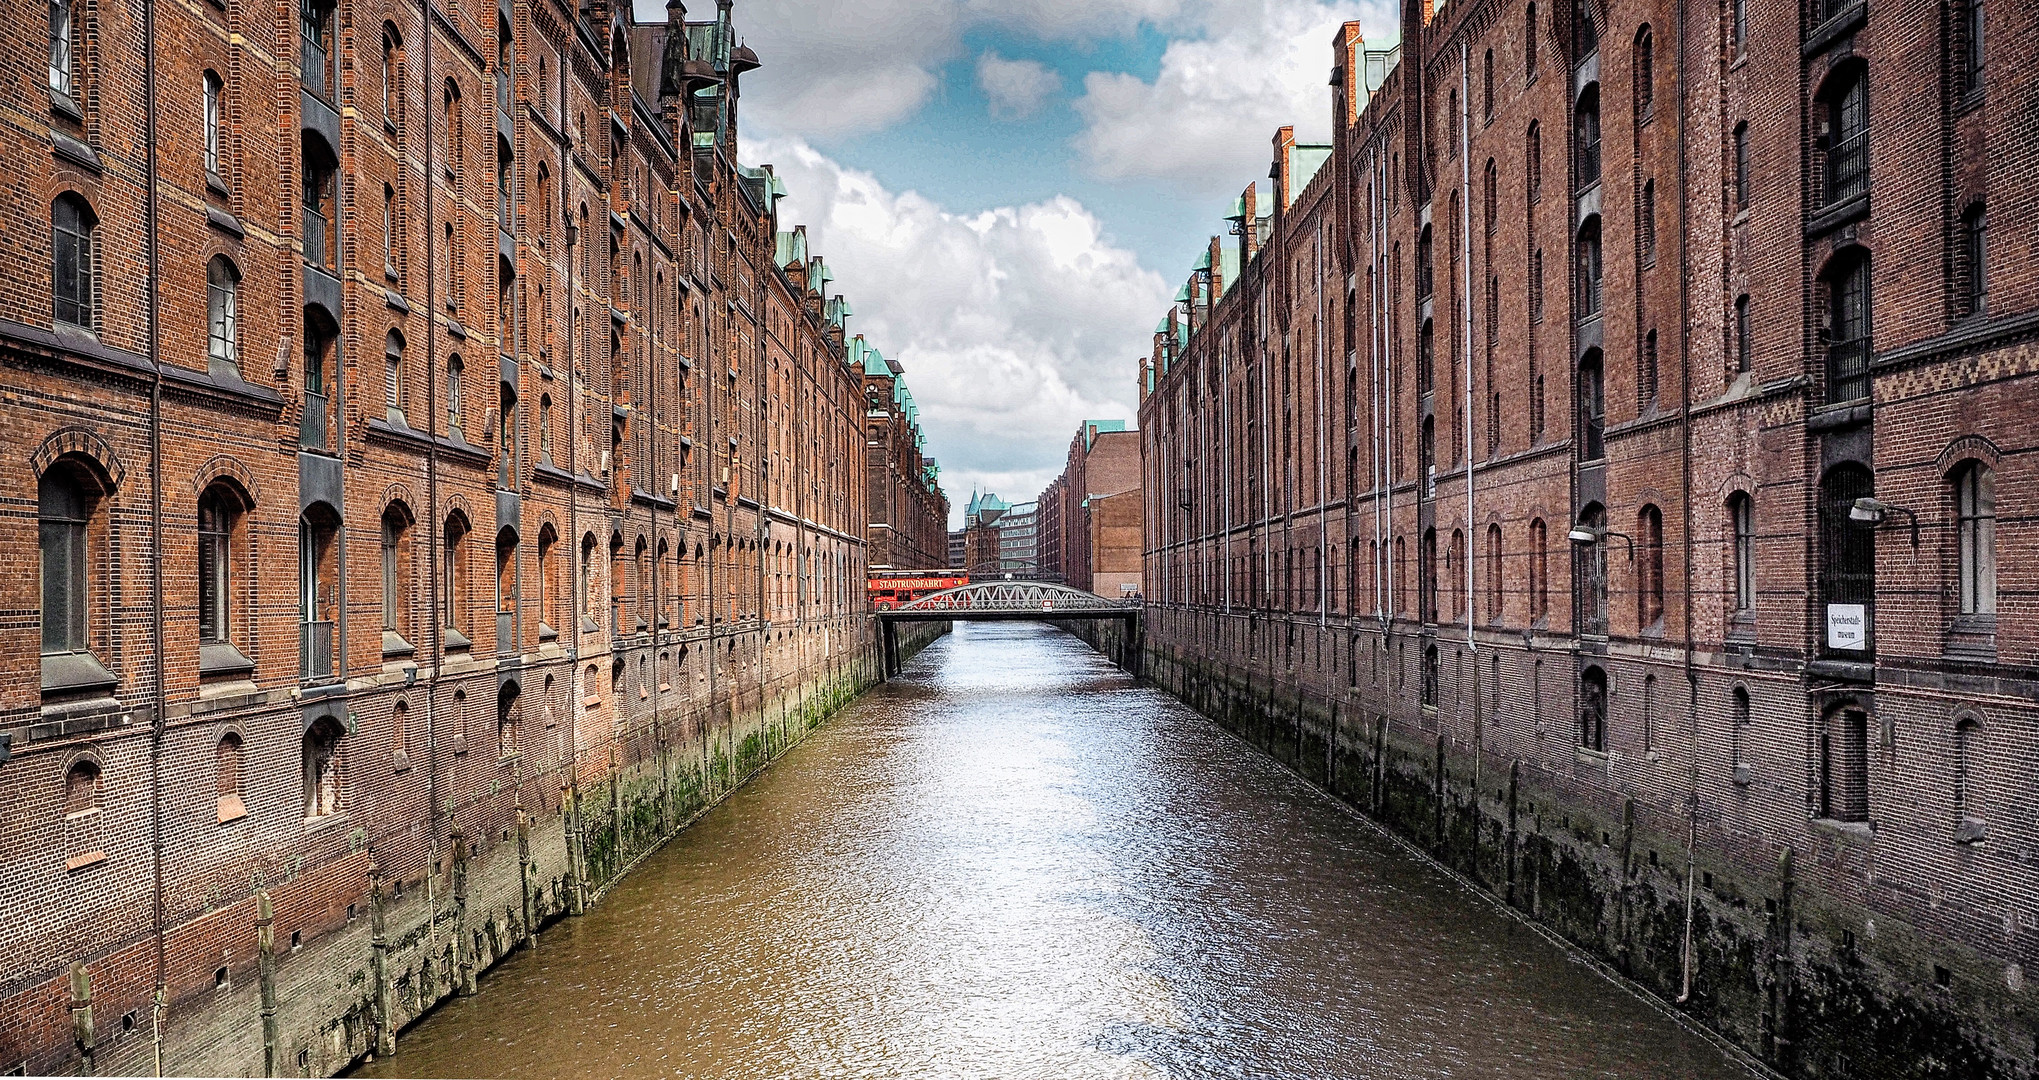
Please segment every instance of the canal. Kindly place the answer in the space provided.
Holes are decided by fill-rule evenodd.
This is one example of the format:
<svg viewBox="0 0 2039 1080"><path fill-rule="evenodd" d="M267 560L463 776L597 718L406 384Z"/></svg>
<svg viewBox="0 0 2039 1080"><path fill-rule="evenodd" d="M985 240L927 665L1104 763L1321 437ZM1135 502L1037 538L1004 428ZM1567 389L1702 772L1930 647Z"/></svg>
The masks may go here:
<svg viewBox="0 0 2039 1080"><path fill-rule="evenodd" d="M1712 1046L1415 857L1328 798L1159 691L1136 686L1080 642L1046 626L966 623L911 661L902 677L858 701L630 875L582 919L565 921L402 1036L398 1055L360 1069L363 1076L1002 1077L1300 1077L1720 1078L1749 1076Z"/></svg>

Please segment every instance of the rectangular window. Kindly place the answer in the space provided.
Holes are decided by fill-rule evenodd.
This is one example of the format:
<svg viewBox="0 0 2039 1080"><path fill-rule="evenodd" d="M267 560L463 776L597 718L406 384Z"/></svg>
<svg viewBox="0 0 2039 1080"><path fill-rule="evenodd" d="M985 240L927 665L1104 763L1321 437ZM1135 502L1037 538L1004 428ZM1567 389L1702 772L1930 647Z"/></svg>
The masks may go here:
<svg viewBox="0 0 2039 1080"><path fill-rule="evenodd" d="M1981 94L1984 84L1985 42L1985 0L1969 0L1966 12L1966 24L1965 88L1969 94Z"/></svg>
<svg viewBox="0 0 2039 1080"><path fill-rule="evenodd" d="M1746 295L1736 297L1734 319L1735 349L1734 353L1736 373L1740 373L1750 371L1752 358L1751 341L1750 298Z"/></svg>
<svg viewBox="0 0 2039 1080"><path fill-rule="evenodd" d="M1966 298L1966 309L1969 314L1980 314L1986 312L1988 291L1987 264L1987 213L1979 204L1964 215L1964 251Z"/></svg>
<svg viewBox="0 0 2039 1080"><path fill-rule="evenodd" d="M72 0L49 0L49 87L53 92L69 97L74 95L73 17Z"/></svg>
<svg viewBox="0 0 2039 1080"><path fill-rule="evenodd" d="M203 118L204 164L208 173L218 177L221 173L221 100L223 85L217 75L207 71L203 81Z"/></svg>
<svg viewBox="0 0 2039 1080"><path fill-rule="evenodd" d="M1993 471L1976 461L1960 472L1955 484L1959 554L1959 592L1960 612L1965 615L1993 615L1996 611L1997 582L1995 540L1996 527Z"/></svg>

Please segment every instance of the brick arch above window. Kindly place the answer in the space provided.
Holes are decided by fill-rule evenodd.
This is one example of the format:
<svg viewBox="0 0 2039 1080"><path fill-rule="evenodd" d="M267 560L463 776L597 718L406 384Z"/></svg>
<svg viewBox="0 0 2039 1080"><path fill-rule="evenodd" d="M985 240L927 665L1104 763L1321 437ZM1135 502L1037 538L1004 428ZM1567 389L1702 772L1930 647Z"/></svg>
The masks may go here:
<svg viewBox="0 0 2039 1080"><path fill-rule="evenodd" d="M58 459L68 457L85 461L95 467L100 479L111 490L117 490L124 481L124 466L112 447L96 434L84 428L73 427L60 430L48 436L30 457L32 471L38 480Z"/></svg>
<svg viewBox="0 0 2039 1080"><path fill-rule="evenodd" d="M236 490L246 509L252 509L261 503L260 492L252 471L242 462L230 455L221 454L210 459L193 474L190 496L195 500L216 483L223 481Z"/></svg>
<svg viewBox="0 0 2039 1080"><path fill-rule="evenodd" d="M1993 470L1999 467L2001 451L1990 439L1977 433L1956 438L1942 451L1937 460L1936 467L1943 476L1953 473L1959 466L1968 461L1978 461Z"/></svg>

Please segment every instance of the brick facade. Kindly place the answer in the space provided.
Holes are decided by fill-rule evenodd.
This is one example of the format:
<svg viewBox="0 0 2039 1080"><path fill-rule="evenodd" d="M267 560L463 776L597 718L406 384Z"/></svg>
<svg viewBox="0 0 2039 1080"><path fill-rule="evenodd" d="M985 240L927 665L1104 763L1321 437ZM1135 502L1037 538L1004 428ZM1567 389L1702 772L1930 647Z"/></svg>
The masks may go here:
<svg viewBox="0 0 2039 1080"><path fill-rule="evenodd" d="M1123 421L1086 421L1071 440L1063 472L1039 496L1039 560L1044 576L1086 591L1098 591L1099 574L1105 577L1104 594L1116 597L1128 585L1138 593L1142 568L1140 537L1142 465L1140 434L1127 429ZM1098 508L1102 500L1131 493L1136 497L1113 504L1110 524L1101 520ZM1099 537L1109 537L1106 548L1099 547Z"/></svg>
<svg viewBox="0 0 2039 1080"><path fill-rule="evenodd" d="M736 44L728 0L710 18L639 25L626 6L498 3L191 4L7 6L0 14L10 110L0 126L10 174L0 284L0 426L11 464L1 478L0 549L16 552L0 593L0 923L11 928L0 986L0 1070L324 1074L394 1045L396 1030L554 916L579 909L640 856L880 673L867 614L863 380L841 332L845 310L799 232L781 231L776 178L738 163L738 84L758 58ZM939 547L946 505L928 502L907 523Z"/></svg>
<svg viewBox="0 0 2039 1080"><path fill-rule="evenodd" d="M852 343L852 366L861 371L864 397L864 459L871 569L916 570L949 567L947 523L950 504L939 486L939 462L925 453L926 435L919 423L919 409L906 385L903 367L857 337Z"/></svg>
<svg viewBox="0 0 2039 1080"><path fill-rule="evenodd" d="M1272 190L1249 189L1142 363L1148 672L1790 1075L2033 1076L2039 1008L2027 974L2039 958L2033 758L2039 743L2039 617L2031 591L2032 405L2039 392L2039 275L2033 259L2039 131L2029 122L2039 22L2030 3L1987 4L1979 64L1966 3L1691 4L1673 0L1475 0L1438 11L1410 2L1396 47L1371 50L1348 25L1333 47L1333 143L1313 148L1276 136Z"/></svg>

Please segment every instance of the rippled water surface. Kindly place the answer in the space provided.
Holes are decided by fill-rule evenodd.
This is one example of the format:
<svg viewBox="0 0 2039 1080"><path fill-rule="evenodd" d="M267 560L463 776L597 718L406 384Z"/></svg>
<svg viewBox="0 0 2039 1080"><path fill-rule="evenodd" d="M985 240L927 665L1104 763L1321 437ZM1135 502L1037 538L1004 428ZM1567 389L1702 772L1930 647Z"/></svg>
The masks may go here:
<svg viewBox="0 0 2039 1080"><path fill-rule="evenodd" d="M564 921L484 978L477 996L451 1002L403 1036L398 1054L362 1071L368 1076L1079 1077L1747 1077L1715 1049L1414 859L1325 797L1158 691L1136 687L1081 643L1045 626L966 624L911 662L905 676L853 705L642 866L584 918Z"/></svg>

